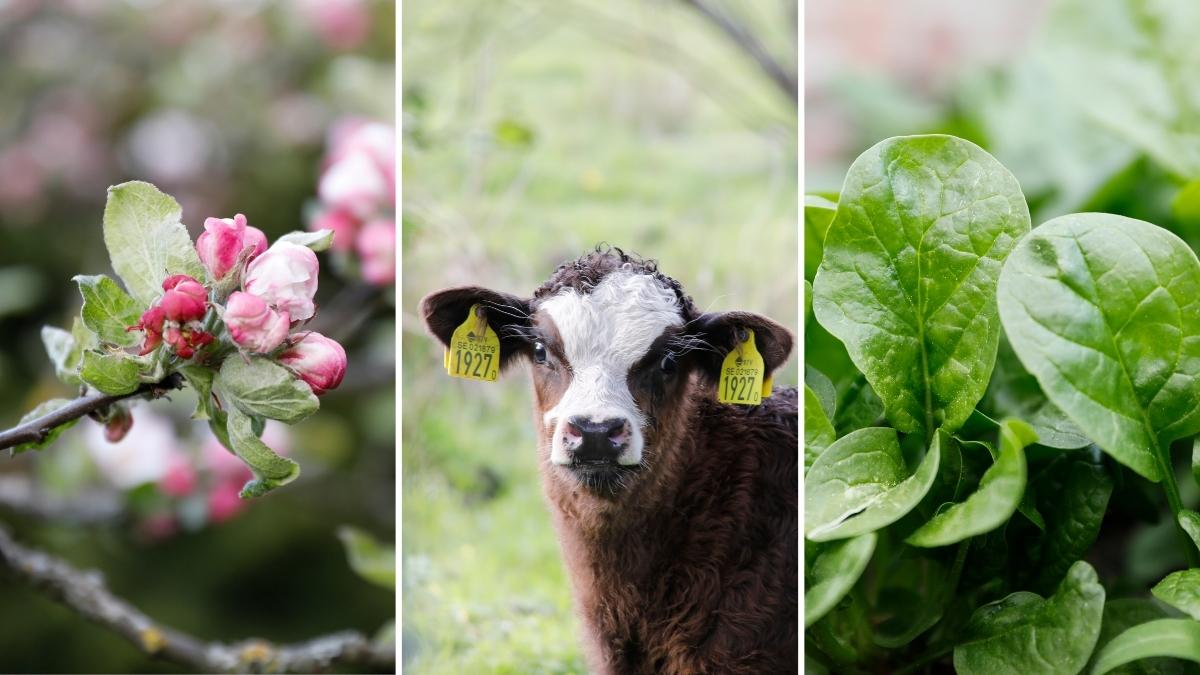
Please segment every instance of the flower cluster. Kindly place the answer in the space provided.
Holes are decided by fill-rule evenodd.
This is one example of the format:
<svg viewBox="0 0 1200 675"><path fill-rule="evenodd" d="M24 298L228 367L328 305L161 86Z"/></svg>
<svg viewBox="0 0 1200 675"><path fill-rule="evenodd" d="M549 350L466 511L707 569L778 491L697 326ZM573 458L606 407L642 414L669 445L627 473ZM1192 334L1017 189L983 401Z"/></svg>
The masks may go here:
<svg viewBox="0 0 1200 675"><path fill-rule="evenodd" d="M242 513L251 503L238 497L243 484L254 477L251 470L209 434L201 446L190 433L179 434L169 418L147 409L140 412L137 426L125 437L114 441L103 427L91 424L84 428L82 438L86 453L104 482L141 500L136 510L142 517L141 530L156 539L226 521ZM283 455L290 455L291 438L285 425L275 421L267 421L262 439ZM154 484L156 494L146 494L138 488Z"/></svg>
<svg viewBox="0 0 1200 675"><path fill-rule="evenodd" d="M201 322L208 310L208 290L195 279L186 275L178 274L167 277L162 284L164 293L155 304L143 313L138 323L126 330L141 330L146 334L139 354L144 355L151 352L165 341L175 353L184 359L191 359L197 350L212 342L215 336L205 330Z"/></svg>
<svg viewBox="0 0 1200 675"><path fill-rule="evenodd" d="M348 119L336 124L331 131L322 173L318 185L319 207L309 226L313 230L328 229L335 232L334 251L346 260L357 254L360 275L366 282L379 286L392 285L395 279L396 228L395 221L395 131L393 127L379 122L356 119Z"/></svg>
<svg viewBox="0 0 1200 675"><path fill-rule="evenodd" d="M289 337L290 332L315 316L314 298L318 284L319 263L315 253L308 247L283 239L268 247L267 238L261 231L248 225L245 215L239 214L232 218L208 218L196 243L197 253L211 280L208 287L193 277L177 273L163 281L164 292L131 329L145 332L140 354L148 354L165 343L172 353L185 360L197 357L207 345L220 342L222 323L230 340L241 352L271 355L307 383L318 396L341 384L347 361L344 349L335 341L312 331L301 331Z"/></svg>

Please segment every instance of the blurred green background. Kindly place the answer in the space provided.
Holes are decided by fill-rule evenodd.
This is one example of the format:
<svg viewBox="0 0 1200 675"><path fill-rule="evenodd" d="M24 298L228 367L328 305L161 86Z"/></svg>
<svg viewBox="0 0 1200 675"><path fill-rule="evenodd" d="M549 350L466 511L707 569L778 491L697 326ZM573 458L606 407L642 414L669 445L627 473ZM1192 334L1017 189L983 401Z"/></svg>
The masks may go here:
<svg viewBox="0 0 1200 675"><path fill-rule="evenodd" d="M558 266L604 241L657 260L706 310L743 309L764 313L793 328L797 325L797 123L793 100L689 2L624 0L610 2L406 0L403 10L403 428L403 648L406 673L583 673L568 585L540 490L529 385L523 365L490 383L454 380L441 369L441 347L427 335L416 311L421 296L446 286L473 283L526 296ZM778 63L795 68L795 2L757 1L707 3L746 28ZM777 376L781 386L797 383L796 357Z"/></svg>
<svg viewBox="0 0 1200 675"><path fill-rule="evenodd" d="M315 2L307 0L61 1L0 1L0 405L0 428L7 428L43 399L77 394L57 382L38 336L42 324L68 326L80 303L72 275L110 272L99 229L107 186L131 179L149 180L177 198L194 237L206 217L244 213L271 238L305 226L304 212L314 198L327 129L344 114L394 121L395 4L386 0ZM304 469L299 480L220 524L193 518L171 535L152 516L161 505L152 488L115 492L88 461L87 420L43 452L0 458L0 521L23 543L49 550L80 567L101 569L111 589L162 622L209 640L238 640L253 636L286 643L349 628L372 634L394 617L394 594L366 582L351 570L335 530L350 523L390 542L395 523L394 318L391 291L365 291L357 281L341 278L323 255L319 297L326 328L346 346L351 364L343 386L323 398L321 412L295 429L286 443ZM31 592L0 571L0 672L176 672L172 665L146 658L123 640ZM164 417L179 445L195 453L208 438L188 423L193 393L134 408L135 432L152 424L147 408ZM39 517L35 501L69 506L75 515ZM12 497L11 488L33 488L38 500Z"/></svg>

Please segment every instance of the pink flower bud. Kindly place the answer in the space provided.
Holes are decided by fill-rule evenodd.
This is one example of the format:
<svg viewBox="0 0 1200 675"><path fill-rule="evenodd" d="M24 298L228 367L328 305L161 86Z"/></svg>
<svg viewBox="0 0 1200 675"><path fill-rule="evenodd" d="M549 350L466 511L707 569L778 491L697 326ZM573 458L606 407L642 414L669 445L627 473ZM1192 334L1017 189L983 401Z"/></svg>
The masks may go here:
<svg viewBox="0 0 1200 675"><path fill-rule="evenodd" d="M124 439L127 434L132 427L134 421L130 411L122 406L114 406L112 415L105 424L105 438L110 443L117 443Z"/></svg>
<svg viewBox="0 0 1200 675"><path fill-rule="evenodd" d="M289 242L279 241L248 265L244 285L244 291L261 298L278 310L286 312L292 321L305 321L315 314L313 298L317 289L319 264L315 254L307 247Z"/></svg>
<svg viewBox="0 0 1200 675"><path fill-rule="evenodd" d="M161 307L155 305L143 313L138 323L125 329L128 331L141 330L146 333L141 350L140 355L148 354L161 344L163 336L163 326L165 319L165 314Z"/></svg>
<svg viewBox="0 0 1200 675"><path fill-rule="evenodd" d="M290 324L290 317L286 311L275 311L261 298L245 292L235 292L230 296L225 309L224 320L235 343L251 352L268 353L276 348L287 336Z"/></svg>
<svg viewBox="0 0 1200 675"><path fill-rule="evenodd" d="M379 286L393 285L395 278L395 262L396 230L394 221L380 219L369 222L361 231L356 241L356 247L361 259L362 276L369 283Z"/></svg>
<svg viewBox="0 0 1200 675"><path fill-rule="evenodd" d="M360 218L369 217L386 206L390 206L394 198L394 187L386 170L379 166L368 152L357 150L346 154L332 163L320 178L318 186L318 193L322 202L333 208L351 213Z"/></svg>
<svg viewBox="0 0 1200 675"><path fill-rule="evenodd" d="M213 280L223 279L234 268L245 251L250 248L249 259L257 256L267 249L267 241L265 235L256 228L248 226L246 217L242 214L237 214L233 219L207 218L204 223L205 231L196 240L196 249L201 260L209 271Z"/></svg>
<svg viewBox="0 0 1200 675"><path fill-rule="evenodd" d="M208 293L204 286L190 276L180 274L170 276L163 282L164 294L156 304L161 308L167 320L182 323L190 321L197 321L203 318L207 308Z"/></svg>
<svg viewBox="0 0 1200 675"><path fill-rule="evenodd" d="M188 458L182 454L176 454L171 458L164 475L159 479L158 486L161 493L174 497L182 497L191 493L197 485L197 473Z"/></svg>
<svg viewBox="0 0 1200 675"><path fill-rule="evenodd" d="M217 523L226 521L233 517L243 510L247 503L240 499L239 494L242 484L236 481L223 480L214 485L207 498L208 514L210 522Z"/></svg>
<svg viewBox="0 0 1200 675"><path fill-rule="evenodd" d="M278 361L292 370L297 376L308 384L314 393L319 396L338 386L344 377L347 365L347 358L344 350L339 343L316 332L308 332L279 356Z"/></svg>
<svg viewBox="0 0 1200 675"><path fill-rule="evenodd" d="M325 229L331 230L334 234L332 245L333 250L344 251L351 250L361 223L352 213L338 209L329 209L319 214L310 224L309 229L313 231Z"/></svg>

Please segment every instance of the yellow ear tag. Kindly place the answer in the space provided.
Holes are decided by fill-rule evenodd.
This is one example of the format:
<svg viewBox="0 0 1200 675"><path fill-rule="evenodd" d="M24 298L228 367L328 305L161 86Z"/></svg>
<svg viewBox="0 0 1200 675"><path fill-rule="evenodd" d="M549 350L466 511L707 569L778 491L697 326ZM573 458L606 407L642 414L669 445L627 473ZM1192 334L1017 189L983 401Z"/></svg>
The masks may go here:
<svg viewBox="0 0 1200 675"><path fill-rule="evenodd" d="M755 346L754 331L746 328L747 338L725 357L722 365L718 387L718 402L746 405L758 405L761 401L764 385L764 361Z"/></svg>
<svg viewBox="0 0 1200 675"><path fill-rule="evenodd" d="M761 398L767 398L771 396L773 387L773 374L767 376L763 382Z"/></svg>
<svg viewBox="0 0 1200 675"><path fill-rule="evenodd" d="M444 358L444 364L449 375L469 379L487 381L495 381L498 377L500 361L500 343L497 335L487 322L485 311L476 303L471 308L467 318L454 332Z"/></svg>

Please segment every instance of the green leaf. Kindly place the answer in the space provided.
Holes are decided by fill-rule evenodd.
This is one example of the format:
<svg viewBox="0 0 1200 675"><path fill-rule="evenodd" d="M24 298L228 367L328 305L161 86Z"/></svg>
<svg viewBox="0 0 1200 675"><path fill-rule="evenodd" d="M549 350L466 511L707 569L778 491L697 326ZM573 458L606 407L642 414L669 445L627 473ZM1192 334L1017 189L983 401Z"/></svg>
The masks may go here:
<svg viewBox="0 0 1200 675"><path fill-rule="evenodd" d="M804 250L805 280L813 280L822 258L823 245L829 226L833 219L837 208L837 203L816 195L804 195L804 215L805 237Z"/></svg>
<svg viewBox="0 0 1200 675"><path fill-rule="evenodd" d="M978 489L965 500L940 511L905 540L910 545L921 547L946 546L992 530L1000 526L1012 516L1022 499L1026 482L1026 464L1023 448L1036 440L1036 435L1028 425L1018 420L1005 420L1000 426L1000 453L994 464L982 476Z"/></svg>
<svg viewBox="0 0 1200 675"><path fill-rule="evenodd" d="M103 219L104 240L114 269L124 282L130 293L143 307L148 306L163 293L161 285L165 278L173 274L187 274L203 282L207 277L187 230L180 221L181 209L176 201L149 183L134 181L110 187Z"/></svg>
<svg viewBox="0 0 1200 675"><path fill-rule="evenodd" d="M1067 465L1061 486L1045 495L1045 512L1049 518L1039 566L1033 584L1034 588L1048 590L1055 587L1072 564L1086 555L1098 535L1114 485L1104 465L1084 460L1073 460Z"/></svg>
<svg viewBox="0 0 1200 675"><path fill-rule="evenodd" d="M87 276L78 275L72 279L78 284L83 300L81 314L84 324L103 340L125 347L133 346L139 342L137 333L126 331L128 327L135 325L140 319L143 308L117 285L115 281L104 275Z"/></svg>
<svg viewBox="0 0 1200 675"><path fill-rule="evenodd" d="M838 435L844 435L854 430L876 425L881 420L884 411L882 402L866 380L861 376L848 384L838 401L832 422Z"/></svg>
<svg viewBox="0 0 1200 675"><path fill-rule="evenodd" d="M1200 264L1185 243L1170 232L1145 222L1110 214L1088 213L1059 217L1039 227L1020 243L1004 267L999 286L999 306L1006 333L1025 367L1034 375L1050 400L1107 453L1152 482L1163 479L1156 449L1200 430Z"/></svg>
<svg viewBox="0 0 1200 675"><path fill-rule="evenodd" d="M820 401L814 391L805 384L805 395L804 407L805 431L804 463L806 472L817 458L835 439L834 429L823 409Z"/></svg>
<svg viewBox="0 0 1200 675"><path fill-rule="evenodd" d="M829 446L816 460L805 478L805 536L812 541L825 541L853 537L880 529L898 520L914 508L929 490L937 476L941 444L949 440L944 433L937 433L933 444L916 470L909 476L895 430L881 427L871 427L850 433Z"/></svg>
<svg viewBox="0 0 1200 675"><path fill-rule="evenodd" d="M55 368L56 376L67 385L76 385L80 383L78 368L82 353L76 346L75 340L70 332L51 326L43 326L41 334L42 341L48 356Z"/></svg>
<svg viewBox="0 0 1200 675"><path fill-rule="evenodd" d="M1189 660L1200 663L1200 622L1188 619L1160 619L1137 625L1121 633L1098 652L1092 675L1104 675L1119 666L1150 657L1170 657Z"/></svg>
<svg viewBox="0 0 1200 675"><path fill-rule="evenodd" d="M101 392L112 395L128 394L136 390L141 384L139 363L125 353L103 354L93 351L85 351L80 375L84 382Z"/></svg>
<svg viewBox="0 0 1200 675"><path fill-rule="evenodd" d="M212 419L215 406L212 397L212 391L216 373L212 368L196 365L186 365L178 369L195 391L197 399L197 406L192 415L192 419L199 420L208 420Z"/></svg>
<svg viewBox="0 0 1200 675"><path fill-rule="evenodd" d="M1038 435L1038 444L1059 449L1075 449L1085 447L1092 442L1056 406L1047 399L1034 377L1022 365L1006 336L1002 333L998 349L996 363L984 403L997 417L1014 417L1027 421Z"/></svg>
<svg viewBox="0 0 1200 675"><path fill-rule="evenodd" d="M977 609L964 627L962 641L954 648L954 669L961 675L994 675L998 673L1020 673L1024 675L1065 675L1079 672L1087 662L1100 631L1105 592L1091 566L1082 561L1075 563L1053 596L1045 600L1033 593L1019 592Z"/></svg>
<svg viewBox="0 0 1200 675"><path fill-rule="evenodd" d="M887 418L899 431L930 436L938 426L952 433L964 423L984 393L994 364L1000 328L995 302L995 287L1004 258L1030 227L1028 210L1016 178L993 158L971 142L948 136L911 136L885 140L858 157L847 174L836 215L826 235L824 255L814 283L814 312L821 325L844 342L851 358L883 402Z"/></svg>
<svg viewBox="0 0 1200 675"><path fill-rule="evenodd" d="M293 231L278 238L276 242L288 242L308 247L315 252L322 252L328 250L332 245L335 234L333 230L327 229L323 229L312 232L306 231Z"/></svg>
<svg viewBox="0 0 1200 675"><path fill-rule="evenodd" d="M284 368L264 357L254 356L244 359L236 354L225 360L220 369L216 385L222 394L222 398L247 414L279 420L289 424L293 424L309 416L319 408L319 402L307 384L299 380Z"/></svg>
<svg viewBox="0 0 1200 675"><path fill-rule="evenodd" d="M823 373L809 365L805 364L805 384L812 389L827 417L831 416L836 413L837 399L837 391L831 380Z"/></svg>
<svg viewBox="0 0 1200 675"><path fill-rule="evenodd" d="M254 420L235 406L227 406L227 428L228 438L235 453L251 470L257 478L246 483L239 495L243 498L259 497L274 489L290 483L300 475L300 466L293 461L280 456L260 440L253 428Z"/></svg>
<svg viewBox="0 0 1200 675"><path fill-rule="evenodd" d="M817 552L806 576L805 605L805 627L809 626L830 611L850 590L866 568L876 543L876 534L868 533L854 538L822 544L805 544L817 547Z"/></svg>
<svg viewBox="0 0 1200 675"><path fill-rule="evenodd" d="M64 423L50 430L48 434L41 440L20 444L12 448L12 454L18 454L30 450L39 450L49 445L64 431L72 427L78 422L78 418ZM17 425L23 425L45 415L49 414L73 402L68 399L51 399L41 403L21 418Z"/></svg>
<svg viewBox="0 0 1200 675"><path fill-rule="evenodd" d="M1198 549L1200 549L1200 514L1188 509L1182 509L1178 515L1177 519L1181 529L1189 536Z"/></svg>
<svg viewBox="0 0 1200 675"><path fill-rule="evenodd" d="M349 526L340 526L338 530L338 535L344 545L351 568L367 581L389 589L395 590L395 547L382 544L365 531Z"/></svg>
<svg viewBox="0 0 1200 675"><path fill-rule="evenodd" d="M1136 625L1163 618L1175 618L1162 604L1152 599L1140 598L1127 598L1107 601L1104 607L1101 630L1092 657L1092 668L1098 655L1109 642L1126 630ZM1121 666L1112 672L1127 675L1183 675L1182 663L1173 659L1161 658L1152 658Z"/></svg>
<svg viewBox="0 0 1200 675"><path fill-rule="evenodd" d="M1152 588L1152 594L1160 600L1180 610L1195 619L1200 620L1200 569L1194 568L1175 572L1169 575Z"/></svg>

